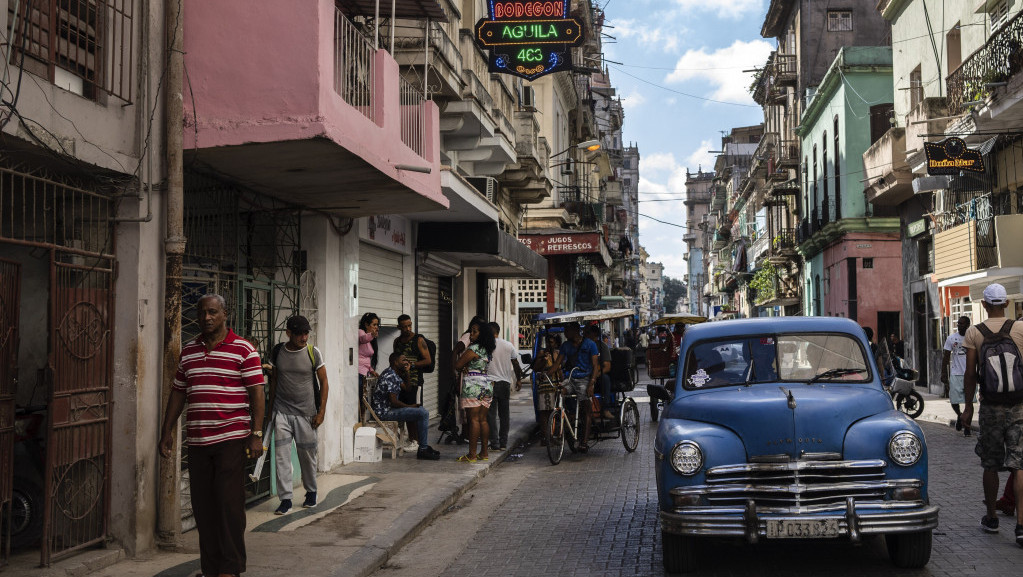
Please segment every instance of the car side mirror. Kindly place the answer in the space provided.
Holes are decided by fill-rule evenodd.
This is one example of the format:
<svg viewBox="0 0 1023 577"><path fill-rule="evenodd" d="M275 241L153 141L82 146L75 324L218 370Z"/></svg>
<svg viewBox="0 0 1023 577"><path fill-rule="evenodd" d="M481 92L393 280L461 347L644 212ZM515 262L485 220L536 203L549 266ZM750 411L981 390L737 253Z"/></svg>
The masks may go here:
<svg viewBox="0 0 1023 577"><path fill-rule="evenodd" d="M672 395L664 385L653 383L647 385L647 391L650 397L660 401L670 402L672 399Z"/></svg>
<svg viewBox="0 0 1023 577"><path fill-rule="evenodd" d="M532 365L533 361L532 356L530 353L522 353L520 357L523 364L526 365Z"/></svg>

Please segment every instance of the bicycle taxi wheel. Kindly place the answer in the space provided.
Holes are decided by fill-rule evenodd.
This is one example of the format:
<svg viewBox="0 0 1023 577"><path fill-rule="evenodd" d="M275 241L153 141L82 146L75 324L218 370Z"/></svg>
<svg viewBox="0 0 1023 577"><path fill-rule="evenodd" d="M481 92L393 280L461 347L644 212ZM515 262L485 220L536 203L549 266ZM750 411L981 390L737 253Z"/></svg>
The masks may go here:
<svg viewBox="0 0 1023 577"><path fill-rule="evenodd" d="M625 448L628 452L633 452L637 449L639 440L639 412L635 401L630 397L626 397L621 407L620 420L620 433L623 444Z"/></svg>
<svg viewBox="0 0 1023 577"><path fill-rule="evenodd" d="M547 446L547 451L550 462L554 465L559 464L564 453L565 443L564 412L564 408L558 407L553 410L549 416L546 424Z"/></svg>

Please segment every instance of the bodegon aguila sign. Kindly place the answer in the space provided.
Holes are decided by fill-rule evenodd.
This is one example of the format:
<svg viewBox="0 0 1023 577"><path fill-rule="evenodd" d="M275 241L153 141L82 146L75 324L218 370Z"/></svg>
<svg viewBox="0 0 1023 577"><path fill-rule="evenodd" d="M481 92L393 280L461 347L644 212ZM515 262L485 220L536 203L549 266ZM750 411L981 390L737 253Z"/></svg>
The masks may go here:
<svg viewBox="0 0 1023 577"><path fill-rule="evenodd" d="M488 0L489 18L480 20L476 26L476 41L481 48L489 51L489 72L515 75L530 80L555 72L571 68L570 47L579 45L583 39L581 25L576 19L568 17L571 1L510 1Z"/></svg>
<svg viewBox="0 0 1023 577"><path fill-rule="evenodd" d="M927 174L932 175L958 175L962 171L984 173L985 169L982 155L977 151L968 148L961 138L951 137L936 143L925 142L924 145L927 162Z"/></svg>

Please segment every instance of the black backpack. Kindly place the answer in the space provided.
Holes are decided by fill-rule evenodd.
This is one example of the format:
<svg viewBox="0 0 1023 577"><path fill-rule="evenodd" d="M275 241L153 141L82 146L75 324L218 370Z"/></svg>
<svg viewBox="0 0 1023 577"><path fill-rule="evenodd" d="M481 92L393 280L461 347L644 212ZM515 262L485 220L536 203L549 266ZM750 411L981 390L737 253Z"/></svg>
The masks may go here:
<svg viewBox="0 0 1023 577"><path fill-rule="evenodd" d="M424 340L430 355L431 362L429 366L425 367L419 368L419 373L431 373L435 371L437 360L437 346L433 341L420 334L418 336Z"/></svg>
<svg viewBox="0 0 1023 577"><path fill-rule="evenodd" d="M1010 319L1005 321L998 332L993 332L982 323L976 326L984 338L978 350L977 372L982 401L995 404L1012 404L1023 401L1023 361L1020 357L1020 352L1010 334L1014 321Z"/></svg>
<svg viewBox="0 0 1023 577"><path fill-rule="evenodd" d="M321 406L321 401L320 386L316 372L315 358L313 352L313 347L311 344L307 346L307 352L311 362L312 368L312 376L315 407L318 413ZM286 343L278 343L273 348L271 352L271 362L276 370L278 358L281 349Z"/></svg>

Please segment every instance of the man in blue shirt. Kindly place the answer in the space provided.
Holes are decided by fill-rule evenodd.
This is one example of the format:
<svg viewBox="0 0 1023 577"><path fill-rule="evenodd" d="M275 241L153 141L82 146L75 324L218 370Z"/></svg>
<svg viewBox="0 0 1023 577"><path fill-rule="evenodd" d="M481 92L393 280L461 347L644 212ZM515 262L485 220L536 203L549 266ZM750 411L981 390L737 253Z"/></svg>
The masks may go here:
<svg viewBox="0 0 1023 577"><path fill-rule="evenodd" d="M567 378L563 385L567 393L576 395L581 403L580 410L583 418L582 433L579 438L578 448L579 452L586 452L590 434L591 406L589 399L593 394L597 373L594 369L599 366L599 352L595 343L588 339L584 339L577 323L565 324L565 333L566 341L561 345L559 366L564 372Z"/></svg>
<svg viewBox="0 0 1023 577"><path fill-rule="evenodd" d="M419 445L416 458L427 460L439 460L439 453L426 443L429 420L429 411L418 404L408 404L401 401L399 395L404 390L408 390L411 386L407 383L409 362L400 351L396 351L389 356L389 367L380 374L370 402L374 411L382 421L392 421L416 423L423 443Z"/></svg>

